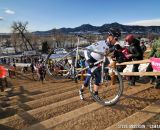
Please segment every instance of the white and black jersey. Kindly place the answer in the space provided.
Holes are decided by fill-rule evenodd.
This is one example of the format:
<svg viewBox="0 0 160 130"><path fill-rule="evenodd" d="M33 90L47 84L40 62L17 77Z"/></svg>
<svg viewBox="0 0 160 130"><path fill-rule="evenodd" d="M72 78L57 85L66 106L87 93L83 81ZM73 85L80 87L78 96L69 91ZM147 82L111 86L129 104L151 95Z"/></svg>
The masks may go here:
<svg viewBox="0 0 160 130"><path fill-rule="evenodd" d="M93 44L85 48L87 48L87 49L102 53L105 53L106 49L109 49L109 47L105 40L101 41L100 41ZM103 55L93 52L86 50L84 52L85 59L88 60L91 58L94 58L96 61L101 60L103 59Z"/></svg>

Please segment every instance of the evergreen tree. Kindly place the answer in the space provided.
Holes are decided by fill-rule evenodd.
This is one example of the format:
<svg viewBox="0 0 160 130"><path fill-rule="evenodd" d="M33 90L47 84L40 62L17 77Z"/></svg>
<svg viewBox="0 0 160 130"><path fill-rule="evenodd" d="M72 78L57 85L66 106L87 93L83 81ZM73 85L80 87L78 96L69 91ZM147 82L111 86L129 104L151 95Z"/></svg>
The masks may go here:
<svg viewBox="0 0 160 130"><path fill-rule="evenodd" d="M49 47L47 41L46 41L42 43L42 53L48 53Z"/></svg>

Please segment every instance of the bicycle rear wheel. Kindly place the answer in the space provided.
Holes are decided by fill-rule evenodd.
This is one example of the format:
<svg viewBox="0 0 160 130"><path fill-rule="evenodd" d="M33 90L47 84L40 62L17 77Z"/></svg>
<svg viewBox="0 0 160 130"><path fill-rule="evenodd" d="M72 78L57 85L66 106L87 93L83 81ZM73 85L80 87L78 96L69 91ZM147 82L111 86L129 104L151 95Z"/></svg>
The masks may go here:
<svg viewBox="0 0 160 130"><path fill-rule="evenodd" d="M45 64L47 72L48 72L48 74L54 78L58 79L65 78L70 76L70 69L71 67L67 60L68 57L59 58L55 58L53 57L54 53L54 51L52 51L47 57Z"/></svg>
<svg viewBox="0 0 160 130"><path fill-rule="evenodd" d="M90 79L89 89L92 96L95 101L103 105L109 106L112 105L116 104L118 101L123 92L123 83L122 78L119 72L116 70L112 68L107 67L106 66L105 71L103 75L103 83L101 83L99 90L98 99L94 94L94 88L95 78L93 74L92 77ZM115 76L115 83L113 86L112 80L113 82L112 77L113 79L113 73Z"/></svg>

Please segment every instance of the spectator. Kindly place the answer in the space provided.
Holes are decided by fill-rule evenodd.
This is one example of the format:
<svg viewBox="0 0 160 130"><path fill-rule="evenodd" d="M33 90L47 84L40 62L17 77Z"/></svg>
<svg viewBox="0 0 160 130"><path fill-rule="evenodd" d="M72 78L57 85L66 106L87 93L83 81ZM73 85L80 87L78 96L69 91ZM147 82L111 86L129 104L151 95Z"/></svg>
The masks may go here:
<svg viewBox="0 0 160 130"><path fill-rule="evenodd" d="M45 81L46 70L44 65L42 64L41 64L38 70L39 76L41 77L39 77L41 82L43 83L44 79Z"/></svg>
<svg viewBox="0 0 160 130"><path fill-rule="evenodd" d="M152 57L160 58L160 38L156 40L155 40L153 44L151 52L149 58ZM150 76L151 80L151 82L152 84L155 80L156 84L155 82L155 88L158 88L156 89L160 88L160 76L157 76L157 78L153 77L155 76ZM150 72L154 70L153 69L151 65L152 64L149 64L146 70L146 72Z"/></svg>
<svg viewBox="0 0 160 130"><path fill-rule="evenodd" d="M34 73L34 63L32 62L30 66L31 68L31 72Z"/></svg>
<svg viewBox="0 0 160 130"><path fill-rule="evenodd" d="M81 68L84 68L85 66L85 58L84 57L80 55L80 57L79 64Z"/></svg>
<svg viewBox="0 0 160 130"><path fill-rule="evenodd" d="M142 40L140 45L143 53L143 57L144 55L144 53L146 50L147 49L144 43L144 40L143 42Z"/></svg>
<svg viewBox="0 0 160 130"><path fill-rule="evenodd" d="M18 61L20 60L16 59L16 63L20 62Z"/></svg>
<svg viewBox="0 0 160 130"><path fill-rule="evenodd" d="M125 41L126 39L126 43L127 41L129 45L129 53L131 54L126 55L127 58L131 58L133 61L142 60L143 58L143 54L142 50L140 46L140 42L139 40L134 37L136 36L129 34L131 35L126 36ZM130 79L129 85L131 86L135 86L136 77L135 76L131 76ZM138 71L139 64L134 64L133 67L132 72L138 72L139 70Z"/></svg>
<svg viewBox="0 0 160 130"><path fill-rule="evenodd" d="M10 79L11 78L13 78L16 74L15 75L16 66L14 62L12 65L11 63L8 71Z"/></svg>
<svg viewBox="0 0 160 130"><path fill-rule="evenodd" d="M15 58L12 59L13 63L15 62Z"/></svg>
<svg viewBox="0 0 160 130"><path fill-rule="evenodd" d="M112 56L113 60L115 60L119 63L121 63L127 61L127 60L123 52L123 48L118 44L117 45L116 43L114 52ZM123 72L123 69L127 66L117 66L117 70L120 72Z"/></svg>
<svg viewBox="0 0 160 130"><path fill-rule="evenodd" d="M3 93L5 86L7 89L8 86L6 77L7 73L6 67L5 69L3 66L0 66L0 88Z"/></svg>

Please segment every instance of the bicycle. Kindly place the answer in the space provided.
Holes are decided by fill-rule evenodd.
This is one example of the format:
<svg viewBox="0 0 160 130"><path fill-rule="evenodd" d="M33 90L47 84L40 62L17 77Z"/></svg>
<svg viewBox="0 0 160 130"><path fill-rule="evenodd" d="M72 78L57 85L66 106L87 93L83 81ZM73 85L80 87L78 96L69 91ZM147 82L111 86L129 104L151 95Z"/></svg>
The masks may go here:
<svg viewBox="0 0 160 130"><path fill-rule="evenodd" d="M78 37L78 42L77 47L70 52L66 54L62 57L55 60L53 56L55 54L53 49L50 53L49 53L46 59L45 64L47 71L49 74L50 75L56 79L66 78L70 78L75 80L76 83L77 81L76 76L76 72L78 57L79 50L82 49L82 50L86 48L79 47L79 34Z"/></svg>
<svg viewBox="0 0 160 130"><path fill-rule="evenodd" d="M89 69L89 68L89 66L86 67L78 70L76 67L78 57L78 53L80 49L85 50L91 51L102 55L104 56L103 60L98 61L95 63L94 64L92 68L90 68L93 71L91 75L87 74L87 76L90 76L89 86L89 90L91 94L91 95L95 101L103 105L109 106L117 103L123 92L123 82L122 78L120 74L116 69L111 66L106 66L105 68L105 64L108 59L104 54L96 51L91 50L86 48L82 48L77 46L77 48L71 52L67 54L63 57L57 61L54 61L52 65L52 66L49 67L48 63L50 62L48 61L53 59L51 58L52 52L49 54L46 60L46 67L50 75L55 76L53 77L60 76L58 77L63 78L69 76L70 76L77 81L77 77L79 76L82 71ZM101 66L99 67L98 67L101 71L101 87L99 90L99 99L95 98L93 87L93 86L95 79L94 74L94 69L97 69L97 65ZM69 68L65 67L66 63L64 59L66 59L69 55L73 54L73 51L75 51L76 52L76 56L75 63L72 63ZM113 86L111 79L116 76L116 82ZM59 67L56 72L55 68L59 65ZM61 73L64 72L65 72L65 74Z"/></svg>
<svg viewBox="0 0 160 130"><path fill-rule="evenodd" d="M76 70L75 70L77 62L78 56L77 58L79 46L77 44L77 48L72 50L72 51L66 54L62 57L60 58L54 59L53 55L55 54L53 49L50 53L49 53L45 61L45 64L47 71L49 74L50 75L56 79L67 78L75 79L75 74ZM76 53L76 55L75 59L73 59L75 54L73 53Z"/></svg>

